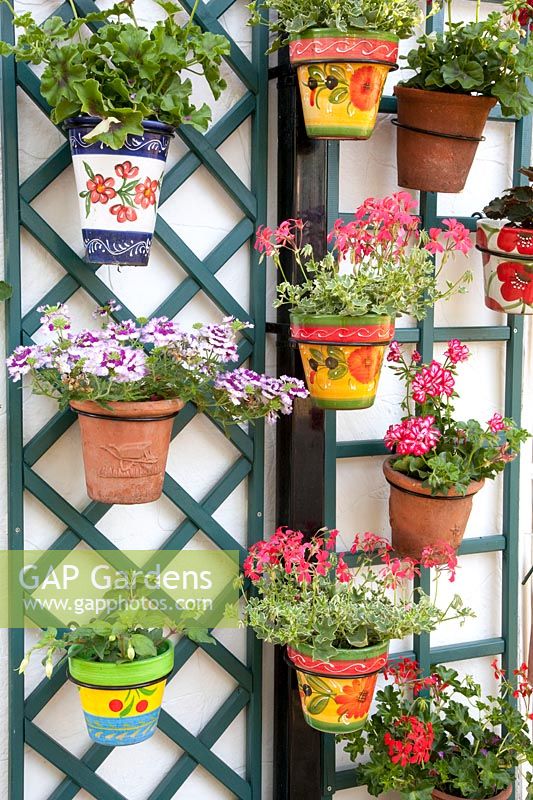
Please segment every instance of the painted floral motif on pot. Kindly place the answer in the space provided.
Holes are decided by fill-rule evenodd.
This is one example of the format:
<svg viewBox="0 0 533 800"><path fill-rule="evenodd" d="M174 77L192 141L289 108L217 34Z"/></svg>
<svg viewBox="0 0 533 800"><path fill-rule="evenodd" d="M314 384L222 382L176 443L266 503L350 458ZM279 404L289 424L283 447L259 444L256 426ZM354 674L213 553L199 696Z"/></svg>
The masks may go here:
<svg viewBox="0 0 533 800"><path fill-rule="evenodd" d="M359 318L321 317L291 315L291 334L298 343L308 389L315 403L320 407L339 410L364 409L373 405L377 390L386 347L394 335L394 324L390 317L371 315Z"/></svg>
<svg viewBox="0 0 533 800"><path fill-rule="evenodd" d="M312 727L325 733L345 733L362 728L366 722L374 694L378 674L387 663L388 644L380 644L352 651L339 651L339 657L330 661L313 658L310 649L302 646L301 650L287 647L287 656L296 670L301 704L305 720Z"/></svg>
<svg viewBox="0 0 533 800"><path fill-rule="evenodd" d="M398 40L392 36L372 31L342 34L333 29L314 29L297 36L289 43L291 63L296 64L307 135L314 138L351 139L367 139L373 131L385 82L389 71L395 67L398 55Z"/></svg>
<svg viewBox="0 0 533 800"><path fill-rule="evenodd" d="M533 314L533 231L507 227L502 223L492 220L480 220L477 224L477 247L482 252L485 288L485 305L493 310L518 315Z"/></svg>
<svg viewBox="0 0 533 800"><path fill-rule="evenodd" d="M78 190L86 259L89 263L145 266L148 262L156 220L159 197L172 131L171 127L155 122L146 121L144 136L129 136L123 148L115 151L100 142L93 143L85 138L97 121L93 118L77 118L67 121L75 177Z"/></svg>
<svg viewBox="0 0 533 800"><path fill-rule="evenodd" d="M166 680L165 678L150 685L126 688L96 688L83 686L79 686L79 695L89 735L92 740L100 744L110 746L121 746L139 743L151 737L155 731L159 717Z"/></svg>

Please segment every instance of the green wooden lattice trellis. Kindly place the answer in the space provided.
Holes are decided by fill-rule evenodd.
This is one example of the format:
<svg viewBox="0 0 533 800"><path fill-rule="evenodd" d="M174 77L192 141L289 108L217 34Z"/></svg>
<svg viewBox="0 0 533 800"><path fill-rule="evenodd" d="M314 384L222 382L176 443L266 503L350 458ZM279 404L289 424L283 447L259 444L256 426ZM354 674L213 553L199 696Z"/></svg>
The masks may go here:
<svg viewBox="0 0 533 800"><path fill-rule="evenodd" d="M458 550L460 555L500 552L502 559L501 609L502 613L501 635L493 638L431 647L431 635L414 636L413 652L401 654L416 658L426 675L432 664L461 661L501 655L504 668L508 671L515 669L518 655L519 577L519 463L518 459L507 466L504 476L502 533L466 539ZM471 327L436 327L432 309L423 321L411 329L397 329L395 338L401 342L415 344L425 363L432 358L434 344L456 338L466 342L504 342L506 350L505 385L505 415L520 421L522 388L524 317L508 315L506 325ZM335 412L326 412L325 432L326 442L325 488L326 524L334 528L336 512L336 460L387 455L382 439L337 442ZM520 167L531 163L533 123L531 115L520 120L502 118L498 105L489 118L502 124L514 124L513 185L528 183L519 172ZM334 792L358 786L356 769L337 770L333 737L323 736L323 800L330 800ZM337 218L344 216L339 209L339 177L340 151L338 143L328 143L328 229ZM420 213L425 229L443 224L437 209L438 194L420 193ZM396 98L384 95L379 113L392 114L396 113ZM442 29L444 11L428 21L428 30ZM430 588L430 572L424 569L419 584L427 592ZM473 231L477 228L473 217L459 217L459 221ZM479 186L479 203L490 200ZM475 262L476 256L474 251L472 269L481 268ZM498 0L487 0L496 4Z"/></svg>
<svg viewBox="0 0 533 800"><path fill-rule="evenodd" d="M248 359L254 368L262 370L264 362L265 292L264 273L250 247L250 310L243 309L216 277L220 269L251 238L257 224L264 221L266 204L267 122L267 86L265 30L253 29L251 60L232 39L228 64L245 87L244 94L204 136L184 127L177 132L189 150L165 176L161 199L163 204L202 164L241 211L242 219L203 260L197 256L160 216L157 221L156 238L188 275L152 314L173 317L201 291L225 314L254 322L255 330L246 330L239 349L241 361ZM7 307L7 350L31 341L40 324L37 305L67 301L81 287L98 303L105 303L114 294L30 205L70 164L70 151L66 142L21 184L19 179L17 85L45 115L49 111L39 92L39 81L28 66L8 60L2 62L2 147L4 190L4 232L6 278L15 288ZM185 638L178 643L172 680L199 646L238 684L196 737L163 710L158 729L184 751L150 794L150 800L170 800L199 765L240 800L257 800L261 793L261 647L251 635L247 636L246 664L223 645L197 645ZM78 759L50 737L33 721L66 681L65 665L57 670L50 681L43 680L25 700L23 680L14 673L24 651L24 631L10 630L9 679L10 733L9 800L24 800L24 746L28 745L65 775L47 800L70 800L82 788L99 800L128 800L125 796L95 773L113 749L94 744ZM9 548L16 551L24 548L24 490L33 495L61 521L65 528L50 549L71 550L81 541L95 549L112 551L116 547L95 527L110 507L91 501L80 513L32 469L35 464L76 420L72 412L56 413L24 447L22 394L17 386L8 387L9 517ZM261 424L246 433L238 427L229 436L239 456L199 503L167 474L163 492L186 516L166 541L162 551L183 548L200 529L219 548L244 552L232 535L211 516L245 479L248 486L248 538L250 543L262 535L264 444ZM64 268L65 276L22 316L20 228L24 229ZM246 773L243 778L210 749L242 711L246 710ZM251 183L247 188L216 150L250 117ZM218 18L232 7L236 0L212 0L207 4L200 2L195 17L203 29L226 34ZM0 10L0 33L3 40L13 40L10 11L3 4ZM197 410L190 404L178 416L172 433L175 438L195 416ZM80 15L96 10L93 0L74 0ZM65 2L54 13L69 19L72 10ZM134 316L117 297L123 307L116 317L122 320ZM190 11L193 3L183 0L184 9Z"/></svg>

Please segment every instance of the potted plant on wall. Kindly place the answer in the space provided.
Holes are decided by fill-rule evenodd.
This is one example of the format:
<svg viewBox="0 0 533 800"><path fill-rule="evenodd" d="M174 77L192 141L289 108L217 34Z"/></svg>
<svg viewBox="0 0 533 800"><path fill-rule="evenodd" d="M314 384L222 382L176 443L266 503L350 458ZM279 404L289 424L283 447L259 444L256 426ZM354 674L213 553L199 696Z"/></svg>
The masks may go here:
<svg viewBox="0 0 533 800"><path fill-rule="evenodd" d="M491 108L499 101L503 116L521 118L533 110L533 97L527 84L533 52L533 42L525 40L518 14L521 9L529 8L526 0L505 0L502 11L492 11L485 20L480 20L480 0L476 1L475 22L453 21L452 12L453 0L447 0L447 17L445 31L423 35L406 58L408 65L416 74L408 80L400 82L394 89L398 104L397 133L398 182L400 186L432 192L458 192L463 189Z"/></svg>
<svg viewBox="0 0 533 800"><path fill-rule="evenodd" d="M41 322L47 326L51 341L42 345L19 346L7 360L9 375L15 382L29 372L34 392L58 399L60 409L71 408L79 415L88 496L103 503L139 504L154 501L161 495L168 451L174 418L187 401L191 401L225 425L264 418L273 423L279 413L290 414L294 398L308 396L303 382L285 376L274 378L240 367L229 371L228 364L238 362L237 332L251 325L227 318L220 324L197 324L190 333L165 316L149 320L113 322L109 314L121 309L116 303L112 302L94 312L103 321L100 329L71 332L71 322L66 306L42 307Z"/></svg>
<svg viewBox="0 0 533 800"><path fill-rule="evenodd" d="M472 246L467 230L454 220L445 220L445 229L432 228L429 234L419 229L420 219L411 214L415 201L408 193L399 193L380 200L369 197L355 212L354 219L346 223L338 219L328 237L333 250L318 261L311 245L305 243L305 224L300 220L286 220L274 231L268 228L258 229L256 247L263 257L270 255L283 276L275 306L289 304L292 337L298 342L308 388L316 404L324 408L343 409L359 409L371 406L375 398L385 349L393 337L396 316L410 314L421 320L430 305L463 289L472 276L466 271L458 281L442 290L436 285L448 258L456 251L467 253ZM296 286L285 279L281 259L283 249L293 254L303 281ZM436 274L431 256L436 251L442 255Z"/></svg>
<svg viewBox="0 0 533 800"><path fill-rule="evenodd" d="M68 678L77 685L89 736L93 741L106 746L122 746L140 743L151 737L156 729L166 682L174 667L174 644L169 637L177 631L175 625L162 611L152 610L133 611L128 609L103 619L96 619L83 627L73 626L61 633L52 627L46 630L37 644L27 653L19 668L19 674L25 671L34 652L45 650L43 662L48 679L52 676L55 654L67 652L68 660Z"/></svg>
<svg viewBox="0 0 533 800"><path fill-rule="evenodd" d="M197 109L191 102L193 87L189 75L195 73L204 76L216 100L227 85L220 74L221 58L230 51L226 37L202 31L193 21L194 10L186 24L180 25L175 18L183 8L171 0L156 0L165 13L165 19L158 21L150 31L139 25L135 17L133 0L121 0L109 10L78 17L74 3L70 0L74 18L67 22L58 16L51 17L40 27L29 12L17 15L8 0L1 0L12 8L15 28L20 31L16 45L0 42L0 56L14 55L17 60L45 66L40 79L41 94L50 106L52 122L64 125L68 132L79 199L86 260L94 264L147 265L156 219L157 207L170 141L175 128L185 123L204 133L212 114L206 103ZM82 32L86 26L92 29L87 37Z"/></svg>
<svg viewBox="0 0 533 800"><path fill-rule="evenodd" d="M503 196L494 199L482 210L486 218L477 221L477 249L482 252L484 270L485 292L485 304L493 310L514 314L533 314L533 184L526 186L517 186L507 190ZM533 182L533 167L519 170Z"/></svg>
<svg viewBox="0 0 533 800"><path fill-rule="evenodd" d="M393 342L387 357L394 371L405 384L406 392L402 405L405 415L401 422L390 426L385 435L385 446L396 454L384 462L384 474L390 486L389 510L393 548L401 555L417 558L425 547L436 541L446 542L454 548L460 546L471 511L473 497L483 486L485 479L494 479L518 454L522 443L531 435L517 426L512 418L503 418L498 412L483 426L476 420L461 421L454 419L455 378L458 364L467 360L470 354L468 348L456 339L448 343L444 363L434 360L428 365L421 364L416 350L408 361L398 344Z"/></svg>
<svg viewBox="0 0 533 800"><path fill-rule="evenodd" d="M246 600L244 619L260 639L286 647L288 661L296 669L303 714L309 725L323 732L342 733L363 728L368 715L378 674L386 664L389 640L433 630L441 623L450 619L463 620L472 613L456 594L447 609L439 609L422 590L413 589L412 579L419 571L419 565L436 568L434 581L448 568L452 580L457 560L452 549L446 546L426 549L420 562L409 559L402 561L392 556L390 543L370 533L355 537L351 550L355 558L355 569L349 569L345 553L334 552L338 531L321 530L306 542L301 532L280 528L270 539L253 545L244 563L244 575L255 589ZM438 566L444 559L448 559L446 567Z"/></svg>
<svg viewBox="0 0 533 800"><path fill-rule="evenodd" d="M349 0L340 4L334 0L325 0L312 4L302 0L259 0L247 6L252 11L251 24L265 22L260 11L272 11L276 16L267 23L274 36L270 53L288 43L291 62L297 70L307 135L313 138L342 139L368 139L373 131L384 86L389 71L397 68L398 41L412 35L415 26L424 20L416 0L389 0L379 3L369 0Z"/></svg>
<svg viewBox="0 0 533 800"><path fill-rule="evenodd" d="M533 751L529 727L533 709L531 703L532 688L527 681L527 665L523 664L514 674L513 683L507 680L494 659L492 663L499 685L497 695L486 695L471 675L461 677L454 669L438 666L428 678L421 678L417 663L405 658L397 664L386 669L387 677L393 677L393 683L377 693L376 711L364 730L348 735L345 750L355 762L362 753L370 757L357 765L358 776L371 795L376 797L393 790L412 800L506 800L510 797L515 773L524 765L532 765ZM531 787L533 776L528 768L525 777L527 786Z"/></svg>

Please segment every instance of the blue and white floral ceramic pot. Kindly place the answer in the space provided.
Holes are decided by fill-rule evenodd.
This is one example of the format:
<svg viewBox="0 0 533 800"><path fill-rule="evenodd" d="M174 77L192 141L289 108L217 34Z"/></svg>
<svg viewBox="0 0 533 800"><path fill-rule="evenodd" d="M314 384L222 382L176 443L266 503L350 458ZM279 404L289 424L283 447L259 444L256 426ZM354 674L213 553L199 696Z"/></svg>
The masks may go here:
<svg viewBox="0 0 533 800"><path fill-rule="evenodd" d="M156 121L143 122L144 132L142 136L129 135L123 147L115 151L100 141L86 141L84 136L100 122L98 117L80 116L66 121L79 200L86 261L93 264L103 264L144 266L148 264L155 225L160 191L173 127Z"/></svg>

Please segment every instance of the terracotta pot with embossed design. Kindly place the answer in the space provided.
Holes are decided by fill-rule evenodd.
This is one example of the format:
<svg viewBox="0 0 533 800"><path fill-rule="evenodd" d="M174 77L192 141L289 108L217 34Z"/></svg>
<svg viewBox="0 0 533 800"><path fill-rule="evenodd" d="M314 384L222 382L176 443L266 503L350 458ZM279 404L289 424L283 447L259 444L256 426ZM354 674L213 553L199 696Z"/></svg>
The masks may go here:
<svg viewBox="0 0 533 800"><path fill-rule="evenodd" d="M454 489L450 489L447 495L431 495L430 489L422 486L422 481L414 479L393 469L391 459L387 459L383 466L385 477L390 486L389 513L392 535L392 545L396 553L401 556L420 559L423 549L428 546L446 543L457 549L461 543L471 513L473 497L484 485L484 480L470 484L464 496L457 493Z"/></svg>
<svg viewBox="0 0 533 800"><path fill-rule="evenodd" d="M140 504L155 501L161 496L172 427L174 418L184 405L183 401L175 399L138 402L111 402L105 407L91 401L71 401L71 409L78 413L81 433L87 492L91 499L108 504Z"/></svg>
<svg viewBox="0 0 533 800"><path fill-rule="evenodd" d="M290 314L291 337L297 342L302 360L308 390L315 404L323 408L340 410L363 409L373 405L377 390L385 351L394 335L394 319L387 315L368 314L356 317L332 315Z"/></svg>
<svg viewBox="0 0 533 800"><path fill-rule="evenodd" d="M297 648L287 647L287 661L296 671L302 709L306 723L321 732L339 734L361 729L365 725L373 699L378 673L386 666L388 654L388 641L366 647L347 650L340 649L331 660L325 660L314 656L311 647L299 644Z"/></svg>

